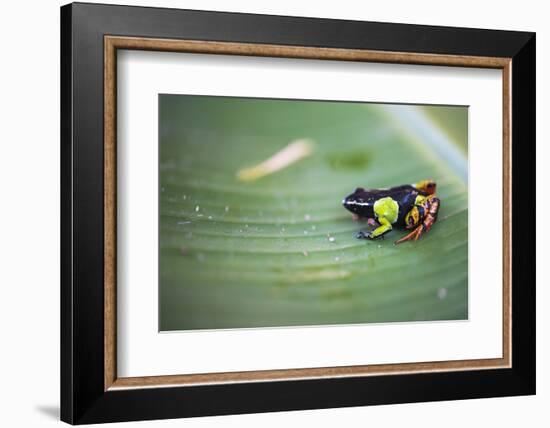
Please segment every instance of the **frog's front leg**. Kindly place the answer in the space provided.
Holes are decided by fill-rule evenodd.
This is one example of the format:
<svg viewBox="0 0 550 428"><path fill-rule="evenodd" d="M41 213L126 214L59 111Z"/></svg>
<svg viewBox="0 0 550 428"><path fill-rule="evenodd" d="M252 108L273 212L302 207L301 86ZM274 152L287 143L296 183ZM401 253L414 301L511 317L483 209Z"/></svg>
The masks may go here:
<svg viewBox="0 0 550 428"><path fill-rule="evenodd" d="M381 225L376 228L369 233L362 231L360 231L357 236L359 238L364 238L373 240L382 238L387 233L392 230L392 225L387 219L383 218L379 218L378 220Z"/></svg>
<svg viewBox="0 0 550 428"><path fill-rule="evenodd" d="M405 236L395 242L396 245L406 241L413 240L417 240L423 234L429 231L437 219L437 215L440 207L440 199L434 195L427 198L421 206L424 211L425 211L423 216L422 221L414 230ZM411 211L416 210L416 213L418 213L418 207L414 207Z"/></svg>
<svg viewBox="0 0 550 428"><path fill-rule="evenodd" d="M382 238L387 233L392 230L392 224L397 220L399 207L397 202L390 197L385 197L376 201L373 207L374 213L379 224L380 225L369 233L361 231L357 236L359 238L364 238L373 240Z"/></svg>

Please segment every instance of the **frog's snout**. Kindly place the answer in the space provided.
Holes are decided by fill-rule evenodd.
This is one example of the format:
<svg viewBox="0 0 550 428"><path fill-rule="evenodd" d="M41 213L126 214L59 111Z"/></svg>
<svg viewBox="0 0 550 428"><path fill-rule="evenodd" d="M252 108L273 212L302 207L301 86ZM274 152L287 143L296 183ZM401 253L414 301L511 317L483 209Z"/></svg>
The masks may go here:
<svg viewBox="0 0 550 428"><path fill-rule="evenodd" d="M353 194L346 196L342 201L342 205L347 208L355 204L356 200L353 196L355 196Z"/></svg>
<svg viewBox="0 0 550 428"><path fill-rule="evenodd" d="M349 196L347 196L342 200L342 204L344 208L349 209L350 203Z"/></svg>
<svg viewBox="0 0 550 428"><path fill-rule="evenodd" d="M353 213L357 213L360 208L364 202L361 194L366 190L362 188L357 188L353 193L347 196L342 200L342 204L345 208Z"/></svg>

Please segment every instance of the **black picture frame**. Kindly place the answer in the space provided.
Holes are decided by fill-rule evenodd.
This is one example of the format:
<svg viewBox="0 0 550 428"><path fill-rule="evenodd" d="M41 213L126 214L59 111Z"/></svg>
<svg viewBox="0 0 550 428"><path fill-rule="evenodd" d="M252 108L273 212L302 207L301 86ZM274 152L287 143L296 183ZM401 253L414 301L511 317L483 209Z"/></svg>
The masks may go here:
<svg viewBox="0 0 550 428"><path fill-rule="evenodd" d="M104 152L103 148L104 128L104 35L356 49L434 54L500 57L512 59L512 206L521 206L523 211L535 213L535 33L291 17L76 3L61 7L61 420L76 424L308 409L535 394L535 228L520 228L520 211L512 209L512 368L284 381L279 381L105 391L104 384Z"/></svg>

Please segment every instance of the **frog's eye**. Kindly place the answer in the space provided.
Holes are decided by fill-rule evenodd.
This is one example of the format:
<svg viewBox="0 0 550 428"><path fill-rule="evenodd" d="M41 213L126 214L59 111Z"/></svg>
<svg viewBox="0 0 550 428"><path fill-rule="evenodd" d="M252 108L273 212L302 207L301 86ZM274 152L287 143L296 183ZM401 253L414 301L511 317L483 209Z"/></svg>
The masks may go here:
<svg viewBox="0 0 550 428"><path fill-rule="evenodd" d="M356 188L354 193L358 193L366 191L365 190L365 189L361 187L358 187Z"/></svg>

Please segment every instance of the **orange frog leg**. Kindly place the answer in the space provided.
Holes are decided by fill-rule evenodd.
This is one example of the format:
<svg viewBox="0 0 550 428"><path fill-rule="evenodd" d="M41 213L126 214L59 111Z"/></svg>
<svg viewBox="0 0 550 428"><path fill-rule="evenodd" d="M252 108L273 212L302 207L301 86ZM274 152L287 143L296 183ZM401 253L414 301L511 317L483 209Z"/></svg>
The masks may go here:
<svg viewBox="0 0 550 428"><path fill-rule="evenodd" d="M427 211L423 220L421 224L420 224L411 232L395 242L396 245L406 241L414 240L415 241L419 239L422 235L430 230L432 226L437 220L437 216L440 206L440 199L434 196L430 196L427 201Z"/></svg>

